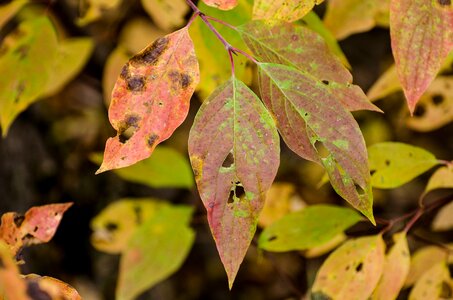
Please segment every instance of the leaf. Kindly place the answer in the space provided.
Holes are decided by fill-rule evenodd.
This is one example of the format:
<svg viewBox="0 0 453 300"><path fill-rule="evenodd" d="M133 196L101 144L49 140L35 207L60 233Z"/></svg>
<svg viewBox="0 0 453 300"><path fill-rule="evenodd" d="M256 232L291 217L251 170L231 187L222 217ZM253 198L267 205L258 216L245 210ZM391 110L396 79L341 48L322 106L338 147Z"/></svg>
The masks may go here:
<svg viewBox="0 0 453 300"><path fill-rule="evenodd" d="M84 26L100 18L106 12L118 8L122 1L120 0L84 0L84 3L79 5L82 7L87 7L83 13L82 17L77 20L77 25Z"/></svg>
<svg viewBox="0 0 453 300"><path fill-rule="evenodd" d="M192 208L183 206L174 206L165 208L148 220L134 232L121 258L120 265L120 271L116 293L117 299L122 300L134 299L140 294L166 278L175 272L181 266L188 254L194 241L195 235L194 231L188 226L192 213Z"/></svg>
<svg viewBox="0 0 453 300"><path fill-rule="evenodd" d="M0 8L0 29L12 18L17 14L24 5L28 3L28 0L16 0L7 4L1 5Z"/></svg>
<svg viewBox="0 0 453 300"><path fill-rule="evenodd" d="M350 240L337 249L325 260L317 274L312 289L312 299L367 299L372 293L379 280L383 270L385 245L380 235L370 236Z"/></svg>
<svg viewBox="0 0 453 300"><path fill-rule="evenodd" d="M168 206L165 202L150 198L142 198L134 199L126 198L114 202L108 206L92 220L90 226L93 231L91 242L94 247L101 251L114 254L122 252L126 250L129 240L134 233L143 223L159 214L162 209Z"/></svg>
<svg viewBox="0 0 453 300"><path fill-rule="evenodd" d="M434 78L448 54L453 48L453 11L451 2L436 0L429 1L423 0L391 0L390 11L390 30L393 55L395 59L397 72L405 94L410 112L413 114L416 105L420 98Z"/></svg>
<svg viewBox="0 0 453 300"><path fill-rule="evenodd" d="M82 300L81 296L78 293L73 287L66 283L55 278L50 277L46 276L41 276L33 274L30 274L23 277L27 283L27 292L29 292L34 299L43 299L66 300Z"/></svg>
<svg viewBox="0 0 453 300"><path fill-rule="evenodd" d="M230 10L237 6L238 4L238 0L203 0L203 2L210 6L223 10Z"/></svg>
<svg viewBox="0 0 453 300"><path fill-rule="evenodd" d="M323 245L333 239L349 227L363 219L356 211L347 208L325 205L312 205L298 212L294 212L286 215L263 230L258 241L258 246L264 250L276 252L282 252L296 250L304 250Z"/></svg>
<svg viewBox="0 0 453 300"><path fill-rule="evenodd" d="M431 226L433 231L447 231L452 229L453 227L453 217L452 219L453 211L453 202L450 202L450 203L441 208L437 214L436 215L433 221Z"/></svg>
<svg viewBox="0 0 453 300"><path fill-rule="evenodd" d="M430 178L423 194L425 195L431 191L435 190L436 189L445 189L449 188L452 189L453 187L453 169L450 167L439 167Z"/></svg>
<svg viewBox="0 0 453 300"><path fill-rule="evenodd" d="M413 118L407 118L407 123L408 127L414 130L425 132L435 130L453 121L453 76L442 76L434 79L434 80L420 100Z"/></svg>
<svg viewBox="0 0 453 300"><path fill-rule="evenodd" d="M27 288L24 281L20 277L19 269L17 265L15 260L13 259L14 253L12 253L8 245L0 239L0 298L3 299L25 300L29 300L29 297L27 295Z"/></svg>
<svg viewBox="0 0 453 300"><path fill-rule="evenodd" d="M440 164L434 155L424 149L403 143L393 142L384 142L370 146L368 149L370 168L372 174L371 181L373 187L380 188L396 188L408 182L435 166Z"/></svg>
<svg viewBox="0 0 453 300"><path fill-rule="evenodd" d="M324 255L337 247L344 242L347 238L347 237L344 233L340 233L331 239L327 242L319 246L314 247L309 249L303 253L303 256L307 258L313 258L318 257Z"/></svg>
<svg viewBox="0 0 453 300"><path fill-rule="evenodd" d="M323 164L337 193L345 199L366 216L374 223L372 211L372 196L365 144L358 125L350 113L339 102L334 92L322 82L305 72L301 72L293 68L276 64L260 63L260 84L263 100L268 108L273 112L278 122L278 128L288 146L300 156ZM329 153L326 157L318 157L319 144L325 147ZM354 149L353 153L350 149Z"/></svg>
<svg viewBox="0 0 453 300"><path fill-rule="evenodd" d="M191 97L199 80L199 69L192 42L188 33L187 27L159 39L136 55L124 66L113 92L109 112L109 118L112 125L117 131L117 136L107 140L104 155L104 161L96 174L109 170L128 166L149 157L159 143L169 138L177 127L183 122L187 115Z"/></svg>
<svg viewBox="0 0 453 300"><path fill-rule="evenodd" d="M434 265L427 270L415 284L409 295L409 300L426 300L424 299L440 300L448 298L451 298L451 293L453 289L453 285L452 285L448 267L445 262L441 262Z"/></svg>
<svg viewBox="0 0 453 300"><path fill-rule="evenodd" d="M314 6L323 2L324 0L259 0L255 0L253 10L253 19L276 19L284 21L291 22L295 21L305 16L308 12L312 10Z"/></svg>
<svg viewBox="0 0 453 300"><path fill-rule="evenodd" d="M194 185L192 172L189 164L185 157L175 150L169 147L161 146L156 148L151 157L128 167L116 170L113 171L123 179L129 181L144 184L156 188L164 188L168 187L179 188L190 188ZM91 160L98 164L102 163L102 154L98 153L90 156Z"/></svg>
<svg viewBox="0 0 453 300"><path fill-rule="evenodd" d="M16 76L0 76L0 124L2 128L2 135L6 136L10 126L16 117L31 104L36 101L45 89L54 60L57 52L57 40L55 31L49 19L43 17L21 23L15 33L9 35L4 42L6 48L6 52L0 55L0 74L13 74Z"/></svg>
<svg viewBox="0 0 453 300"><path fill-rule="evenodd" d="M184 0L140 0L145 10L151 17L158 27L166 30L170 30L181 25L185 23L185 16L188 12L190 8L189 7Z"/></svg>
<svg viewBox="0 0 453 300"><path fill-rule="evenodd" d="M410 264L410 255L407 241L406 234L404 232L393 235L394 244L385 258L382 276L371 298L373 300L392 300L396 299L404 283L409 272Z"/></svg>
<svg viewBox="0 0 453 300"><path fill-rule="evenodd" d="M229 57L222 43L220 43L210 30L198 17L190 27L189 31L195 45L195 48L200 65L201 82L197 87L197 91L202 100L206 99L215 89L226 81L231 77L231 69ZM228 11L223 11L210 7L199 1L199 8L207 15L217 18L234 26L245 23L251 19L252 4L252 0L241 0L235 9ZM246 57L241 55L234 58L235 62L235 76L246 84L251 84L252 80L252 69ZM246 46L237 32L227 27L217 24L213 24L220 34L231 44L240 49L246 49Z"/></svg>
<svg viewBox="0 0 453 300"><path fill-rule="evenodd" d="M208 221L217 246L218 251L228 277L230 289L255 232L259 214L264 205L266 192L270 187L275 177L279 164L279 139L275 124L271 116L255 94L243 83L233 76L229 81L218 88L202 105L196 117L189 136L189 154L196 181L201 198L207 210Z"/></svg>
<svg viewBox="0 0 453 300"><path fill-rule="evenodd" d="M367 31L378 25L388 26L388 13L390 5L390 0L328 0L327 10L324 18L324 22L326 26L333 34L339 40L343 39L353 34Z"/></svg>

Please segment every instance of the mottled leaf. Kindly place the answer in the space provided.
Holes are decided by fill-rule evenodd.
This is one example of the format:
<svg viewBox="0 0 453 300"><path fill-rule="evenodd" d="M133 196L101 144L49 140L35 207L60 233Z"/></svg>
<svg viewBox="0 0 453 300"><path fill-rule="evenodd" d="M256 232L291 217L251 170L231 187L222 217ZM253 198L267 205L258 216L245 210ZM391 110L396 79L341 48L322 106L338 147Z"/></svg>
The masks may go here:
<svg viewBox="0 0 453 300"><path fill-rule="evenodd" d="M149 157L159 143L169 138L176 128L183 122L187 115L191 97L199 80L199 73L198 64L192 41L188 33L187 27L186 27L159 39L136 55L124 66L112 94L112 100L109 110L109 118L112 125L117 131L117 136L107 140L104 155L104 160L97 173L128 166Z"/></svg>
<svg viewBox="0 0 453 300"><path fill-rule="evenodd" d="M388 19L390 0L328 0L327 10L324 19L326 27L330 29L334 36L338 39L343 39L352 34L367 31L378 25L388 26Z"/></svg>
<svg viewBox="0 0 453 300"><path fill-rule="evenodd" d="M424 274L420 278L415 284L409 295L409 300L425 300L430 299L434 300L451 299L453 288L452 280L450 277L449 268L445 262L441 262L434 265L430 266Z"/></svg>
<svg viewBox="0 0 453 300"><path fill-rule="evenodd" d="M370 168L372 174L371 181L373 187L382 188L396 188L408 182L440 163L433 154L421 148L407 144L395 142L384 142L370 146L368 149Z"/></svg>
<svg viewBox="0 0 453 300"><path fill-rule="evenodd" d="M371 298L373 300L395 300L403 286L404 283L409 272L410 264L410 255L407 241L406 234L403 232L393 235L394 244L386 256L385 259L382 276Z"/></svg>
<svg viewBox="0 0 453 300"><path fill-rule="evenodd" d="M348 241L332 253L323 264L317 274L312 289L312 298L317 299L366 299L370 297L380 278L383 270L385 246L381 235L358 238Z"/></svg>
<svg viewBox="0 0 453 300"><path fill-rule="evenodd" d="M185 16L190 9L185 0L140 0L145 10L151 17L157 26L165 30L170 30L181 25L185 22Z"/></svg>
<svg viewBox="0 0 453 300"><path fill-rule="evenodd" d="M453 48L453 11L451 1L429 0L391 0L390 11L390 31L391 35L392 49L395 60L397 72L405 94L410 112L413 113L416 105L422 95L426 90L440 68L444 59Z"/></svg>
<svg viewBox="0 0 453 300"><path fill-rule="evenodd" d="M259 214L264 204L266 192L270 187L275 177L279 164L279 137L272 118L258 98L244 83L233 77L229 81L218 88L202 105L198 112L189 136L189 153L199 192L207 211L208 221L217 246L218 251L228 276L230 288L255 232Z"/></svg>
<svg viewBox="0 0 453 300"><path fill-rule="evenodd" d="M453 168L446 166L448 167L444 167L438 168L430 178L424 192L425 195L431 191L435 190L436 189L453 189Z"/></svg>
<svg viewBox="0 0 453 300"><path fill-rule="evenodd" d="M231 68L228 54L223 44L219 42L204 22L197 18L191 26L189 31L194 43L197 56L199 60L200 68L201 82L197 87L197 91L202 100L206 99L215 89L226 81L231 77ZM241 0L235 9L228 11L223 11L208 6L201 2L198 5L201 11L210 16L217 18L234 26L245 23L251 19L252 4L253 0ZM252 82L252 69L246 57L239 55L234 58L235 64L235 73L236 77L248 85ZM246 46L237 32L227 27L220 24L213 23L213 25L228 42L238 48L245 50Z"/></svg>
<svg viewBox="0 0 453 300"><path fill-rule="evenodd" d="M264 230L260 236L258 242L259 247L268 251L280 252L296 250L304 250L323 245L331 240L348 228L363 219L356 211L346 208L324 205L312 205L298 212L291 213L286 215L266 228Z"/></svg>
<svg viewBox="0 0 453 300"><path fill-rule="evenodd" d="M14 74L14 76L0 76L0 121L3 136L6 136L9 128L16 117L31 104L38 99L45 89L53 63L55 59L57 51L57 39L55 31L49 19L42 17L43 18L34 19L21 23L15 33L10 34L4 41L5 52L0 55L0 74Z"/></svg>
<svg viewBox="0 0 453 300"><path fill-rule="evenodd" d="M91 241L94 247L101 251L109 253L119 253L125 250L131 237L137 229L146 221L156 216L164 208L168 206L165 202L150 198L140 198L138 199L122 199L113 203L108 206L92 220L90 226L93 231Z"/></svg>
<svg viewBox="0 0 453 300"><path fill-rule="evenodd" d="M276 19L284 21L291 22L295 21L305 16L308 12L312 10L315 5L323 2L325 0L255 0L253 10L253 19Z"/></svg>
<svg viewBox="0 0 453 300"><path fill-rule="evenodd" d="M29 297L27 295L25 282L21 279L18 267L15 260L13 258L14 255L7 244L0 239L0 299L21 300L29 300Z"/></svg>
<svg viewBox="0 0 453 300"><path fill-rule="evenodd" d="M144 184L156 188L174 187L175 188L191 188L194 184L192 172L189 163L185 157L175 150L169 147L161 146L156 148L152 156L131 166L113 171L122 178L128 181ZM99 165L102 161L102 154L91 155L91 159Z"/></svg>
<svg viewBox="0 0 453 300"><path fill-rule="evenodd" d="M81 296L78 293L73 287L66 283L58 279L46 276L41 276L34 274L30 274L23 277L27 284L27 293L34 299L41 299L64 300L82 300Z"/></svg>
<svg viewBox="0 0 453 300"><path fill-rule="evenodd" d="M7 4L1 5L0 8L0 29L12 18L13 18L16 13L27 3L28 3L28 0L16 0Z"/></svg>
<svg viewBox="0 0 453 300"><path fill-rule="evenodd" d="M286 66L274 64L260 63L260 86L263 100L268 108L273 112L278 123L278 128L288 146L299 155L310 160L321 162L329 175L330 180L336 192L374 222L372 211L372 196L366 150L364 141L358 125L352 116L337 99L338 92L308 73ZM324 157L319 157L318 149L322 146L328 150L328 155Z"/></svg>
<svg viewBox="0 0 453 300"><path fill-rule="evenodd" d="M192 213L192 208L180 206L168 207L161 210L136 230L127 245L121 258L119 276L116 294L118 300L131 300L136 298L140 294L171 275L180 267L186 258L191 248L194 241L195 235L194 231L188 226Z"/></svg>
<svg viewBox="0 0 453 300"><path fill-rule="evenodd" d="M238 0L203 0L203 2L210 6L223 10L230 10L237 6L238 4Z"/></svg>
<svg viewBox="0 0 453 300"><path fill-rule="evenodd" d="M436 215L433 221L431 226L434 232L435 231L447 231L453 229L453 202L450 202L450 203L441 208L439 212Z"/></svg>

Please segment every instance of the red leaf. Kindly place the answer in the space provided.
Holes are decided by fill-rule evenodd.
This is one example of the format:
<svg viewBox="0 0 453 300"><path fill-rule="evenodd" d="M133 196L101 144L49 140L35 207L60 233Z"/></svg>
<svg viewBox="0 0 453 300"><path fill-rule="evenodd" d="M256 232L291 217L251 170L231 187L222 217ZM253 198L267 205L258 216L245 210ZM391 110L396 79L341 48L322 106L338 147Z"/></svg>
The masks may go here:
<svg viewBox="0 0 453 300"><path fill-rule="evenodd" d="M390 8L390 29L393 55L395 59L398 75L404 91L411 114L413 113L416 105L422 95L426 90L436 75L448 53L453 49L453 9L450 1L432 0L392 0Z"/></svg>
<svg viewBox="0 0 453 300"><path fill-rule="evenodd" d="M226 83L218 88L202 105L197 115L189 137L189 152L191 161L200 195L207 210L209 224L221 258L228 276L230 288L255 232L259 214L264 204L266 192L270 187L275 177L279 164L279 137L272 117L258 98L248 87L236 78L232 78Z"/></svg>
<svg viewBox="0 0 453 300"><path fill-rule="evenodd" d="M188 33L188 28L184 28L159 39L136 55L124 66L113 90L112 99L109 110L109 118L112 125L117 131L117 136L107 140L103 162L97 173L131 165L150 156L157 144L169 138L177 127L183 122L187 115L191 97L199 80L199 68L192 41Z"/></svg>
<svg viewBox="0 0 453 300"><path fill-rule="evenodd" d="M203 2L210 6L215 7L222 10L230 10L237 6L238 4L238 0L203 0Z"/></svg>

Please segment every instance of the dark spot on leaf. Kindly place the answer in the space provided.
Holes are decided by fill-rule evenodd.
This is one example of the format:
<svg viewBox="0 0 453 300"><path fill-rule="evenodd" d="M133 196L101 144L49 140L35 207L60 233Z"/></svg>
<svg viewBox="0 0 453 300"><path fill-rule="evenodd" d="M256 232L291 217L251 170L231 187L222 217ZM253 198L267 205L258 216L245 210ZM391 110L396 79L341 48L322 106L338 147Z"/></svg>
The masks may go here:
<svg viewBox="0 0 453 300"><path fill-rule="evenodd" d="M330 82L327 80L322 80L322 83L326 85L329 85Z"/></svg>
<svg viewBox="0 0 453 300"><path fill-rule="evenodd" d="M51 296L41 289L38 283L34 281L29 281L27 284L27 295L30 296L31 299L36 300L52 300Z"/></svg>
<svg viewBox="0 0 453 300"><path fill-rule="evenodd" d="M134 127L138 127L138 123L140 119L141 118L135 115L131 115L126 118L126 122L125 122L127 127L131 127L132 126Z"/></svg>
<svg viewBox="0 0 453 300"><path fill-rule="evenodd" d="M169 41L168 38L164 37L156 40L153 44L146 48L141 52L130 59L131 63L136 64L156 64L160 57L166 49L168 45Z"/></svg>
<svg viewBox="0 0 453 300"><path fill-rule="evenodd" d="M360 272L363 268L363 263L362 262L358 264L355 269L357 271L355 272Z"/></svg>
<svg viewBox="0 0 453 300"><path fill-rule="evenodd" d="M19 59L21 60L25 58L27 55L29 51L29 47L27 45L23 45L21 46L14 51L14 52L16 52L14 53L19 55Z"/></svg>
<svg viewBox="0 0 453 300"><path fill-rule="evenodd" d="M122 68L120 75L121 78L126 80L130 75L129 72L129 64L127 64L129 63L125 64Z"/></svg>
<svg viewBox="0 0 453 300"><path fill-rule="evenodd" d="M347 272L350 268L350 265L347 265L345 269Z"/></svg>
<svg viewBox="0 0 453 300"><path fill-rule="evenodd" d="M447 6L451 5L451 0L437 0L439 4L443 6Z"/></svg>
<svg viewBox="0 0 453 300"><path fill-rule="evenodd" d="M25 219L26 218L22 215L15 215L13 220L16 226L16 227L20 227Z"/></svg>
<svg viewBox="0 0 453 300"><path fill-rule="evenodd" d="M21 81L18 85L16 89L17 94L14 100L15 103L18 103L20 99L20 98L24 91L26 87L25 82L23 81Z"/></svg>
<svg viewBox="0 0 453 300"><path fill-rule="evenodd" d="M332 298L319 291L320 292L315 292L311 294L311 300L332 300Z"/></svg>
<svg viewBox="0 0 453 300"><path fill-rule="evenodd" d="M136 221L135 219L137 225L138 225L142 224L143 220L142 215L142 211L141 207L137 206L134 207L134 212L136 219Z"/></svg>
<svg viewBox="0 0 453 300"><path fill-rule="evenodd" d="M132 76L134 77L127 78L126 82L127 84L127 89L133 92L139 92L143 91L145 87L146 81L145 77L141 76Z"/></svg>
<svg viewBox="0 0 453 300"><path fill-rule="evenodd" d="M294 41L298 41L299 37L295 34L294 33L291 37L291 40Z"/></svg>
<svg viewBox="0 0 453 300"><path fill-rule="evenodd" d="M232 153L230 151L226 157L222 164L222 167L228 168L232 166L234 163L234 158Z"/></svg>
<svg viewBox="0 0 453 300"><path fill-rule="evenodd" d="M177 88L181 87L181 88L185 89L191 84L192 80L192 79L189 74L181 73L179 71L173 70L168 73L168 76L172 83L175 88L177 87Z"/></svg>
<svg viewBox="0 0 453 300"><path fill-rule="evenodd" d="M434 105L440 105L444 100L444 99L443 95L437 94L432 96L432 101Z"/></svg>
<svg viewBox="0 0 453 300"><path fill-rule="evenodd" d="M448 264L448 268L450 277L451 279L453 276L453 264Z"/></svg>
<svg viewBox="0 0 453 300"><path fill-rule="evenodd" d="M24 236L23 236L21 240L23 241L27 241L33 239L34 237L29 233L28 233Z"/></svg>
<svg viewBox="0 0 453 300"><path fill-rule="evenodd" d="M38 226L35 226L33 232L37 232L39 228Z"/></svg>
<svg viewBox="0 0 453 300"><path fill-rule="evenodd" d="M273 241L277 239L277 236L271 236L268 238L268 242L269 242Z"/></svg>
<svg viewBox="0 0 453 300"><path fill-rule="evenodd" d="M418 105L415 110L414 112L414 116L418 117L422 117L425 114L426 110L423 106L424 105Z"/></svg>
<svg viewBox="0 0 453 300"><path fill-rule="evenodd" d="M192 81L192 77L191 79L190 75L182 73L181 76L181 85L183 89L187 88L191 83Z"/></svg>
<svg viewBox="0 0 453 300"><path fill-rule="evenodd" d="M390 162L391 164L390 160L385 160L385 164L386 166L390 166Z"/></svg>
<svg viewBox="0 0 453 300"><path fill-rule="evenodd" d="M243 187L238 185L236 185L235 189L235 193L237 198L241 198L245 195L245 191Z"/></svg>
<svg viewBox="0 0 453 300"><path fill-rule="evenodd" d="M376 170L370 170L370 174L371 176L376 173Z"/></svg>
<svg viewBox="0 0 453 300"><path fill-rule="evenodd" d="M158 139L159 137L158 135L154 134L153 134L148 138L147 142L149 147L153 147Z"/></svg>
<svg viewBox="0 0 453 300"><path fill-rule="evenodd" d="M163 106L163 102L158 102L159 107L160 106Z"/></svg>
<svg viewBox="0 0 453 300"><path fill-rule="evenodd" d="M107 222L105 225L105 229L111 232L116 230L118 229L118 225L115 223L111 222Z"/></svg>
<svg viewBox="0 0 453 300"><path fill-rule="evenodd" d="M229 199L228 197L227 203L230 204L234 203L234 192L232 189L229 194Z"/></svg>
<svg viewBox="0 0 453 300"><path fill-rule="evenodd" d="M453 295L453 292L451 287L449 283L444 281L442 281L441 286L441 290L440 295L439 295L441 299L451 299Z"/></svg>

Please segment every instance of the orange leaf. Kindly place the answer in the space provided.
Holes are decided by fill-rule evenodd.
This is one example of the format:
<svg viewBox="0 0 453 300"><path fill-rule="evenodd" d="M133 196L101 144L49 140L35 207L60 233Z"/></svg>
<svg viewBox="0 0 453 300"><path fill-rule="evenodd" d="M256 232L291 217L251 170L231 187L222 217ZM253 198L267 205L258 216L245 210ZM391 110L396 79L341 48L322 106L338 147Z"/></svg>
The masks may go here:
<svg viewBox="0 0 453 300"><path fill-rule="evenodd" d="M177 127L183 122L187 115L189 107L190 99L199 81L199 68L192 41L188 33L188 27L184 28L159 39L136 55L124 66L113 90L112 99L109 110L109 118L112 125L117 131L117 136L107 139L104 156L104 161L96 174L109 170L129 166L150 156L157 144L169 138Z"/></svg>
<svg viewBox="0 0 453 300"><path fill-rule="evenodd" d="M237 6L238 4L238 0L203 0L206 4L210 6L215 7L222 10L230 10Z"/></svg>

